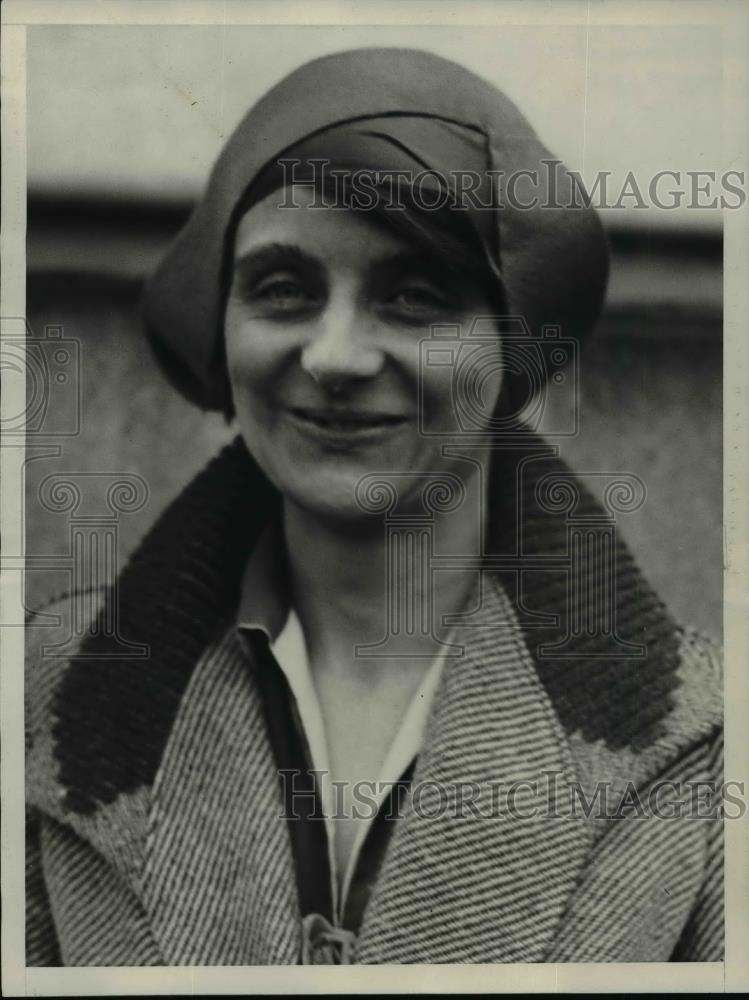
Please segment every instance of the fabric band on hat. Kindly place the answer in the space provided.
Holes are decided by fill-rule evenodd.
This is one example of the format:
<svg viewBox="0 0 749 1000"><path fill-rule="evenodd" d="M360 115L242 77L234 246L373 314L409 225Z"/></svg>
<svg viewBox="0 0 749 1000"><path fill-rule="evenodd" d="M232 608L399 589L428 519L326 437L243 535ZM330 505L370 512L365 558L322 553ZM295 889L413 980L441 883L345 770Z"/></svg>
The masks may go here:
<svg viewBox="0 0 749 1000"><path fill-rule="evenodd" d="M335 175L365 173L378 186L373 196L381 199L387 210L398 211L406 204L415 205L427 215L444 217L459 212L473 231L488 273L500 281L498 234L492 202L496 200L489 173L485 137L468 128L434 118L399 115L368 118L335 126L304 139L268 165L251 186L241 205L242 213L266 197L284 183L327 179L335 189ZM467 197L461 187L461 174L471 175L471 197ZM361 211L360 199L353 206Z"/></svg>

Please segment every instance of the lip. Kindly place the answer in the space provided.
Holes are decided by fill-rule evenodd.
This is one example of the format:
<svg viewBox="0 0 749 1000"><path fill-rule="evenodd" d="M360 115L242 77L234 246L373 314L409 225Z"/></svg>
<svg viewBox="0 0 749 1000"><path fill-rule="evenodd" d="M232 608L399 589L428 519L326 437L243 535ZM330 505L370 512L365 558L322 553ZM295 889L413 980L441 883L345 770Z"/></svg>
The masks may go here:
<svg viewBox="0 0 749 1000"><path fill-rule="evenodd" d="M330 442L350 445L375 441L396 433L408 423L409 418L402 415L372 411L366 411L323 409L315 409L300 407L288 407L285 412L293 425L310 436Z"/></svg>

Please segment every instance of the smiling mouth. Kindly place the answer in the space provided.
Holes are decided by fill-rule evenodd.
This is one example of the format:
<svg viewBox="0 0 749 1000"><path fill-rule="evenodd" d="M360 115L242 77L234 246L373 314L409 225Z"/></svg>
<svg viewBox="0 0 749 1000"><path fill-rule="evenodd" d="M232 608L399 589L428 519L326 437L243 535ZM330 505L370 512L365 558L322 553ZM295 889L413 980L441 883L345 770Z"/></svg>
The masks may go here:
<svg viewBox="0 0 749 1000"><path fill-rule="evenodd" d="M299 422L311 428L335 434L342 434L353 435L369 432L383 431L396 428L406 423L408 418L404 416L373 413L356 413L344 412L338 413L313 411L302 408L293 407L288 410Z"/></svg>

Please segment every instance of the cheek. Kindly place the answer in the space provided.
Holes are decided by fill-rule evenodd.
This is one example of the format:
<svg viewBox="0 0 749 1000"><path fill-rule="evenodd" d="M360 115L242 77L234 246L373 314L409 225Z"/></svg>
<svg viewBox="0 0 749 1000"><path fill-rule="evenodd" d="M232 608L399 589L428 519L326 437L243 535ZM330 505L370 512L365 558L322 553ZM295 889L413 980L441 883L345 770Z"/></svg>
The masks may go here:
<svg viewBox="0 0 749 1000"><path fill-rule="evenodd" d="M277 343L262 322L249 319L240 312L229 307L227 311L225 325L225 343L227 366L230 380L235 393L249 390L255 390L272 383L273 372L281 362Z"/></svg>

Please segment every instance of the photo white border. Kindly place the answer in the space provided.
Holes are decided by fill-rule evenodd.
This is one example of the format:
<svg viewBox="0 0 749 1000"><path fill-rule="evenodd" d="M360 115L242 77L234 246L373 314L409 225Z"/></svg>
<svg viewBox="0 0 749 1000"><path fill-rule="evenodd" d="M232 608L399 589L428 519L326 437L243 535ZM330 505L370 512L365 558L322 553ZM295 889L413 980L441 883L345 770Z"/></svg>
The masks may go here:
<svg viewBox="0 0 749 1000"><path fill-rule="evenodd" d="M428 992L735 992L749 988L749 907L748 818L726 822L726 963L696 963L519 965L173 968L29 968L24 967L23 802L23 629L10 627L0 630L0 716L2 800L2 950L3 994L9 996L271 993ZM724 32L724 167L745 170L749 161L749 5L739 0L655 0L651 2L530 2L526 0L451 0L443 4L422 0L381 0L377 3L232 0L222 3L199 0L93 0L7 0L2 6L2 294L0 317L25 316L26 62L26 26L46 24L273 24L277 25L406 24L676 24L722 25ZM749 436L747 333L749 326L749 230L746 204L742 211L724 212L724 526L725 548L724 635L726 654L726 776L746 782L749 775L749 750L745 736L749 707L746 671L749 658L749 466L745 452ZM0 459L3 540L6 550L22 551L23 513L20 483L25 449L3 446ZM4 574L0 591L5 620L23 619L22 574ZM25 402L22 380L14 379L2 399L3 413L23 413Z"/></svg>

